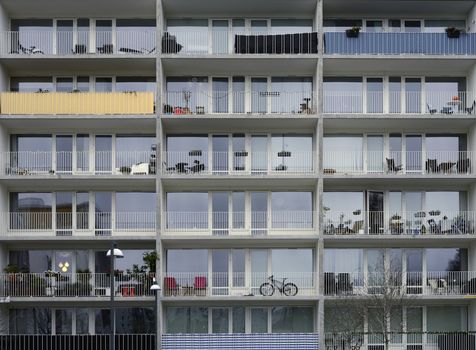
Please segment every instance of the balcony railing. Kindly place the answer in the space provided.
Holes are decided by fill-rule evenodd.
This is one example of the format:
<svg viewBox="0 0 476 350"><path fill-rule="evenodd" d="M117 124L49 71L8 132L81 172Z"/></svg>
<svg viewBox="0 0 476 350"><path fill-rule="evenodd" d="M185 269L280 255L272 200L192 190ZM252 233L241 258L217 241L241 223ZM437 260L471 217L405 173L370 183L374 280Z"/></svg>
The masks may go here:
<svg viewBox="0 0 476 350"><path fill-rule="evenodd" d="M407 152L393 151L388 153L381 151L370 151L366 152L358 151L325 151L323 155L323 174L334 174L405 174L410 175L415 174L438 175L469 175L474 173L473 166L476 162L475 154L471 151L405 151Z"/></svg>
<svg viewBox="0 0 476 350"><path fill-rule="evenodd" d="M239 235L283 235L300 233L307 234L312 234L314 225L314 211L284 211L262 212L182 212L169 211L165 213L165 230L164 234L174 234L182 232L191 232L195 235L214 235L218 236Z"/></svg>
<svg viewBox="0 0 476 350"><path fill-rule="evenodd" d="M455 271L433 272L428 271L424 273L420 272L346 272L342 273L324 272L324 294L334 296L364 296L384 294L386 289L390 290L394 288L401 291L397 294L400 294L432 296L436 295L441 296L453 296L476 295L476 272L472 271Z"/></svg>
<svg viewBox="0 0 476 350"><path fill-rule="evenodd" d="M163 350L183 350L181 349L194 350L227 349L240 350L261 350L265 349L288 350L312 350L319 349L319 337L317 333L233 333L229 334L219 333L211 334L198 333L194 334L181 333L177 334L164 334L162 337Z"/></svg>
<svg viewBox="0 0 476 350"><path fill-rule="evenodd" d="M162 113L176 116L185 115L224 114L245 114L249 115L276 114L295 114L303 116L316 113L312 91L300 91L292 92L274 91L270 92L266 91L248 92L241 91L237 92L219 91L214 91L210 92L206 91L201 92L181 91L177 92L167 91L164 98L165 101Z"/></svg>
<svg viewBox="0 0 476 350"><path fill-rule="evenodd" d="M93 54L100 55L122 54L135 55L148 55L156 53L156 33L153 28L152 30L118 31L114 34L110 31L106 31L102 32L98 31L92 35L87 31L65 31L57 32L52 30L48 31L5 31L0 33L0 55L31 55L35 56L50 55L89 55Z"/></svg>
<svg viewBox="0 0 476 350"><path fill-rule="evenodd" d="M387 336L389 340L389 349L426 350L444 349L448 350L452 349L465 350L473 349L476 341L476 332L459 331L459 332L411 332L406 333L402 332L388 332ZM385 349L385 335L380 333L357 333L345 332L343 333L325 333L324 338L324 342L327 349L343 350L347 349L370 350L381 350Z"/></svg>
<svg viewBox="0 0 476 350"><path fill-rule="evenodd" d="M228 174L235 175L256 175L271 174L275 175L284 174L310 174L314 173L315 165L315 153L311 151L306 152L282 151L276 153L239 151L231 152L204 152L200 150L192 150L188 152L181 152L167 151L163 153L164 164L163 173L169 174L192 175L224 175Z"/></svg>
<svg viewBox="0 0 476 350"><path fill-rule="evenodd" d="M436 235L466 235L475 233L476 212L472 211L441 211L436 209L428 211L388 212L378 211L367 211L357 210L350 212L328 211L324 213L323 220L323 232L327 235L407 235L415 236Z"/></svg>
<svg viewBox="0 0 476 350"><path fill-rule="evenodd" d="M22 92L4 92L0 94L1 114L14 115L92 115L125 114L154 114L154 92L110 92L106 93L98 92L83 92L73 93L63 92L36 92L32 93Z"/></svg>
<svg viewBox="0 0 476 350"><path fill-rule="evenodd" d="M231 274L227 273L211 273L192 272L188 273L167 273L164 279L164 296L254 296L277 297L281 296L291 298L297 296L311 296L317 294L315 273L311 272L295 272L274 274L273 279L276 281L273 288L263 284L270 282L269 278L271 274L263 273L253 273L247 274L243 272L239 272Z"/></svg>
<svg viewBox="0 0 476 350"><path fill-rule="evenodd" d="M0 274L0 291L2 297L107 297L111 297L110 278L110 274L102 273L61 273L48 271L43 273L26 273ZM154 295L150 288L153 283L154 274L142 273L116 273L114 291L116 297L141 297Z"/></svg>
<svg viewBox="0 0 476 350"><path fill-rule="evenodd" d="M420 114L449 116L454 115L476 115L476 93L463 91L458 92L424 91L393 91L386 93L382 92L344 91L323 91L323 109L324 113L333 114Z"/></svg>
<svg viewBox="0 0 476 350"><path fill-rule="evenodd" d="M167 54L190 55L218 55L241 54L317 54L318 48L318 35L316 32L308 33L282 34L262 33L258 35L244 35L241 33L227 30L213 31L210 33L206 30L172 32L173 28L170 33L165 31L162 36L162 53Z"/></svg>
<svg viewBox="0 0 476 350"><path fill-rule="evenodd" d="M155 235L156 229L156 212L118 212L114 213L106 212L98 212L94 213L84 212L61 212L39 211L29 211L2 213L0 215L2 224L1 226L0 235L7 236L112 236L130 235L132 233L144 233L150 235Z"/></svg>
<svg viewBox="0 0 476 350"><path fill-rule="evenodd" d="M0 334L0 348L3 350L97 350L110 350L110 334L78 334L74 335L18 334ZM115 350L156 350L155 334L115 334Z"/></svg>
<svg viewBox="0 0 476 350"><path fill-rule="evenodd" d="M32 151L8 152L0 153L0 161L3 166L0 169L0 174L16 176L23 175L51 175L55 174L66 175L148 175L152 175L156 173L156 153L153 149L149 151L119 151L115 152L107 151L94 151L70 152L62 151L54 152Z"/></svg>
<svg viewBox="0 0 476 350"><path fill-rule="evenodd" d="M353 55L441 55L445 56L452 55L476 55L476 33L461 33L460 38L448 38L447 33L361 33L356 37L348 38L345 32L328 32L324 34L325 38L325 54Z"/></svg>

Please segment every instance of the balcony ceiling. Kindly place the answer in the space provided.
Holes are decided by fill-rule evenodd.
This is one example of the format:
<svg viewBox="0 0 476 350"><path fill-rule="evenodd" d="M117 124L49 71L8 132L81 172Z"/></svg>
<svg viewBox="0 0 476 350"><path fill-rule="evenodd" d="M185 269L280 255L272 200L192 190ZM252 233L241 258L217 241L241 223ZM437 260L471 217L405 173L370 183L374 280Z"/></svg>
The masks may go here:
<svg viewBox="0 0 476 350"><path fill-rule="evenodd" d="M30 17L42 18L65 17L126 17L135 18L139 17L150 18L155 18L155 0L136 0L132 1L128 0L65 0L2 0L2 5L10 17L19 17L23 18Z"/></svg>
<svg viewBox="0 0 476 350"><path fill-rule="evenodd" d="M267 17L280 16L301 17L314 18L317 0L199 0L162 0L166 17L204 17L204 18L221 16L230 17L255 17L260 16Z"/></svg>
<svg viewBox="0 0 476 350"><path fill-rule="evenodd" d="M57 75L64 74L71 75L77 73L92 75L96 73L102 75L118 75L123 74L132 75L134 74L155 76L156 61L154 57L142 58L134 58L118 57L117 55L114 57L90 57L78 58L73 56L62 58L44 56L12 58L12 57L1 59L0 62L10 75L40 75L44 76L46 72Z"/></svg>
<svg viewBox="0 0 476 350"><path fill-rule="evenodd" d="M394 18L402 17L411 18L465 18L468 13L475 4L473 0L372 0L324 0L324 18L341 18L346 17L350 18L361 17L368 18L374 16L379 17L386 16L390 16Z"/></svg>

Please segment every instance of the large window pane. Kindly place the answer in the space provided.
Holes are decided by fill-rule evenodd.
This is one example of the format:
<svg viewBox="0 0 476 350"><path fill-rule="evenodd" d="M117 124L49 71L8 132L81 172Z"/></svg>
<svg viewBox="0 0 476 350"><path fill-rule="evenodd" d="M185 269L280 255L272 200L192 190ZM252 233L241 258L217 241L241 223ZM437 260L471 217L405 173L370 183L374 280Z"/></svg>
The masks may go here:
<svg viewBox="0 0 476 350"><path fill-rule="evenodd" d="M363 232L364 226L364 196L363 192L323 192L323 202L324 218L325 232L328 234L335 234L358 233Z"/></svg>
<svg viewBox="0 0 476 350"><path fill-rule="evenodd" d="M268 331L268 309L266 308L252 308L251 311L251 333L267 333Z"/></svg>
<svg viewBox="0 0 476 350"><path fill-rule="evenodd" d="M312 228L313 224L313 206L312 201L313 197L311 192L271 192L271 199L272 221L272 227L280 229L291 228Z"/></svg>
<svg viewBox="0 0 476 350"><path fill-rule="evenodd" d="M184 47L179 51L182 53L194 53L199 54L208 53L208 19L169 19L167 22L167 29L170 34L176 37L176 42Z"/></svg>
<svg viewBox="0 0 476 350"><path fill-rule="evenodd" d="M183 192L185 193L167 193L166 207L167 209L167 227L170 229L203 229L208 228L208 193L205 192L201 193Z"/></svg>
<svg viewBox="0 0 476 350"><path fill-rule="evenodd" d="M324 113L362 113L363 109L363 87L362 78L347 77L324 77Z"/></svg>
<svg viewBox="0 0 476 350"><path fill-rule="evenodd" d="M334 172L357 172L363 170L363 139L362 135L325 135L323 139L323 165L324 169L331 173Z"/></svg>
<svg viewBox="0 0 476 350"><path fill-rule="evenodd" d="M117 229L121 229L125 230L130 229L153 229L155 226L155 221L157 197L155 192L116 192L116 220L115 224Z"/></svg>
<svg viewBox="0 0 476 350"><path fill-rule="evenodd" d="M271 89L272 93L270 96L271 99L272 113L304 113L306 114L311 112L313 106L312 93L312 77L272 77L271 82Z"/></svg>
<svg viewBox="0 0 476 350"><path fill-rule="evenodd" d="M229 309L227 308L213 308L212 311L212 333L228 333L229 331Z"/></svg>
<svg viewBox="0 0 476 350"><path fill-rule="evenodd" d="M73 309L57 309L56 311L55 309L56 323L56 334L72 334L72 319Z"/></svg>
<svg viewBox="0 0 476 350"><path fill-rule="evenodd" d="M314 331L313 322L313 309L310 307L273 307L271 311L272 327L272 333L311 333Z"/></svg>

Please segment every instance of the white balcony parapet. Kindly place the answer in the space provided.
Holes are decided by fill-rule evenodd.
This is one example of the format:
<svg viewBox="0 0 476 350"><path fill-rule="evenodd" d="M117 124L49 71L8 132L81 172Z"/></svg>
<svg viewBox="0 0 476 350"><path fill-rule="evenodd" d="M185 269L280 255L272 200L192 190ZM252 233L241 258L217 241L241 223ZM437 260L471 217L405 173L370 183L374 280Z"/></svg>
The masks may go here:
<svg viewBox="0 0 476 350"><path fill-rule="evenodd" d="M322 230L325 235L392 235L396 236L401 235L419 236L438 235L438 236L449 235L453 236L460 235L471 235L475 233L476 212L472 211L442 211L437 209L433 210L425 211L385 212L381 211L364 211L359 209L352 211L338 211L328 210L323 213L323 225Z"/></svg>
<svg viewBox="0 0 476 350"><path fill-rule="evenodd" d="M163 173L168 174L191 175L260 175L267 174L271 175L288 174L313 174L315 170L315 165L316 161L315 152L310 151L304 152L287 151L285 150L273 153L263 152L233 151L235 152L207 152L200 150L192 150L188 152L165 151L163 154Z"/></svg>
<svg viewBox="0 0 476 350"><path fill-rule="evenodd" d="M187 91L165 91L163 111L165 115L181 116L179 115L228 114L244 114L248 115L279 114L293 114L303 116L317 113L314 103L315 92L310 91L296 91L292 92L276 91L263 91L249 92L239 91L235 92L221 91L210 91L197 92Z"/></svg>
<svg viewBox="0 0 476 350"><path fill-rule="evenodd" d="M55 174L66 175L152 175L156 173L156 155L155 151L123 151L113 152L109 151L81 152L71 152L61 151L55 152L33 151L20 151L18 152L6 152L0 153L0 159L3 166L0 169L2 175L9 175L13 176L24 175L51 175Z"/></svg>
<svg viewBox="0 0 476 350"><path fill-rule="evenodd" d="M156 212L98 212L94 213L86 212L54 212L38 209L38 211L24 211L18 212L0 213L2 228L0 231L0 236L18 237L59 236L113 236L130 235L131 232L135 232L150 235L155 235L156 229Z"/></svg>
<svg viewBox="0 0 476 350"><path fill-rule="evenodd" d="M164 279L163 290L164 296L242 296L285 297L289 298L303 296L312 296L317 294L316 281L316 274L313 272L297 272L269 274L267 273L251 273L239 272L231 274L227 273L187 272L189 273L166 273ZM266 283L270 283L270 276L274 280L273 287L271 287Z"/></svg>
<svg viewBox="0 0 476 350"><path fill-rule="evenodd" d="M444 92L440 91L407 91L403 92L399 91L382 92L354 91L323 91L323 112L326 114L421 114L447 116L456 115L476 115L476 94L473 92L459 91L461 92L451 91Z"/></svg>
<svg viewBox="0 0 476 350"><path fill-rule="evenodd" d="M5 55L29 55L33 56L52 55L89 55L93 54L100 55L116 54L135 55L148 55L156 53L156 33L154 29L150 30L118 31L113 35L112 31L97 31L91 35L89 31L55 31L51 30L39 31L6 31L0 32L0 54Z"/></svg>
<svg viewBox="0 0 476 350"><path fill-rule="evenodd" d="M314 218L315 212L311 211L284 211L262 212L179 212L169 211L164 213L165 217L164 221L165 225L164 234L179 234L182 232L189 232L195 235L213 235L217 236L238 235L286 235L290 232L308 234L313 234L314 230Z"/></svg>
<svg viewBox="0 0 476 350"><path fill-rule="evenodd" d="M427 55L454 56L476 55L476 33L470 33L462 32L455 36L449 37L448 33L420 33L374 32L361 32L356 36L350 37L344 32L324 32L325 40L325 53L336 55L417 55L415 56Z"/></svg>
<svg viewBox="0 0 476 350"><path fill-rule="evenodd" d="M470 151L428 151L392 151L388 152L380 151L323 151L323 172L325 175L340 174L383 174L400 175L404 174L409 175L423 174L428 175L469 175L474 174L473 164L476 164L476 157L474 152Z"/></svg>
<svg viewBox="0 0 476 350"><path fill-rule="evenodd" d="M245 35L245 33L222 28L216 31L214 30L209 33L208 29L192 31L175 31L172 26L169 30L163 33L161 37L162 48L162 54L185 55L222 55L263 54L317 54L318 48L318 34L314 32L286 34L280 34L261 32L255 35Z"/></svg>
<svg viewBox="0 0 476 350"><path fill-rule="evenodd" d="M369 272L325 272L323 284L324 288L324 294L330 296L346 297L353 296L377 296L383 293L384 288L396 288L400 289L400 295L446 296L455 296L476 295L476 271L444 271L436 272L430 271L424 272Z"/></svg>
<svg viewBox="0 0 476 350"><path fill-rule="evenodd" d="M0 292L2 297L8 297L12 298L17 297L110 297L111 293L110 282L110 274L106 273L68 273L48 271L41 273L8 273L0 274ZM135 297L154 296L153 291L150 290L155 274L151 273L116 273L114 280L115 285L114 290L115 296L122 297Z"/></svg>

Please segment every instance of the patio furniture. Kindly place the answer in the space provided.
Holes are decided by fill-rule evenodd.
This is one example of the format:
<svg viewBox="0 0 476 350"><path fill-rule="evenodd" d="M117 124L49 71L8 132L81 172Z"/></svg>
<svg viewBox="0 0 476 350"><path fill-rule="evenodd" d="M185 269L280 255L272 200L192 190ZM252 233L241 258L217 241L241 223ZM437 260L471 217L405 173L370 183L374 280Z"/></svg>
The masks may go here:
<svg viewBox="0 0 476 350"><path fill-rule="evenodd" d="M437 159L429 159L426 161L425 168L427 173L435 173L438 171L437 168Z"/></svg>
<svg viewBox="0 0 476 350"><path fill-rule="evenodd" d="M352 284L350 281L350 274L348 273L339 273L337 276L337 294L352 294L353 288Z"/></svg>
<svg viewBox="0 0 476 350"><path fill-rule="evenodd" d="M179 287L175 278L176 277L165 277L164 280L164 292L165 296L176 295L178 294L179 288Z"/></svg>
<svg viewBox="0 0 476 350"><path fill-rule="evenodd" d="M453 166L457 164L454 162L444 162L440 164L439 164L437 169L439 173L440 172L447 173L451 172Z"/></svg>
<svg viewBox="0 0 476 350"><path fill-rule="evenodd" d="M82 44L77 44L74 46L73 53L74 54L85 54L87 53L87 49L86 45Z"/></svg>
<svg viewBox="0 0 476 350"><path fill-rule="evenodd" d="M472 105L470 106L472 107L469 107L465 108L466 113L471 114L473 114L474 110L475 112L476 106L476 100L474 100Z"/></svg>
<svg viewBox="0 0 476 350"><path fill-rule="evenodd" d="M430 114L435 114L437 111L437 109L431 108L429 104L427 102L427 108Z"/></svg>
<svg viewBox="0 0 476 350"><path fill-rule="evenodd" d="M195 295L204 296L206 293L207 282L207 278L204 276L195 276L194 281L194 285L193 285L195 293Z"/></svg>
<svg viewBox="0 0 476 350"><path fill-rule="evenodd" d="M464 159L459 159L456 164L456 168L458 173L469 173L470 169L470 159L468 158Z"/></svg>
<svg viewBox="0 0 476 350"><path fill-rule="evenodd" d="M189 168L190 172L195 173L202 172L200 171L205 171L205 164L199 162L201 161L197 160L194 160L194 165Z"/></svg>
<svg viewBox="0 0 476 350"><path fill-rule="evenodd" d="M332 295L336 294L336 282L335 273L331 272L325 272L324 275L324 295Z"/></svg>
<svg viewBox="0 0 476 350"><path fill-rule="evenodd" d="M141 162L143 163L138 163L131 166L131 171L130 173L134 175L148 175L149 173L149 163L145 162Z"/></svg>
<svg viewBox="0 0 476 350"><path fill-rule="evenodd" d="M389 172L395 172L402 171L403 165L398 165L398 167L395 163L395 160L392 158L386 158L387 167Z"/></svg>
<svg viewBox="0 0 476 350"><path fill-rule="evenodd" d="M187 169L188 163L182 162L180 162L175 165L175 170L179 173L186 173L187 171Z"/></svg>
<svg viewBox="0 0 476 350"><path fill-rule="evenodd" d="M442 107L442 109L440 111L441 114L453 114L453 109L450 107Z"/></svg>
<svg viewBox="0 0 476 350"><path fill-rule="evenodd" d="M431 294L436 294L440 295L445 293L447 287L447 283L446 280L442 279L438 279L430 278L428 279L428 283L431 289Z"/></svg>
<svg viewBox="0 0 476 350"><path fill-rule="evenodd" d="M176 38L176 37L167 32L165 32L161 40L162 52L163 53L167 54L176 53L180 52L182 50L183 46L177 43Z"/></svg>
<svg viewBox="0 0 476 350"><path fill-rule="evenodd" d="M101 54L112 54L114 52L114 48L113 44L104 44L103 46L99 47L97 47L97 52Z"/></svg>
<svg viewBox="0 0 476 350"><path fill-rule="evenodd" d="M441 229L439 225L436 223L434 219L430 219L426 222L428 222L429 228L429 233L432 234L439 234L441 233Z"/></svg>

